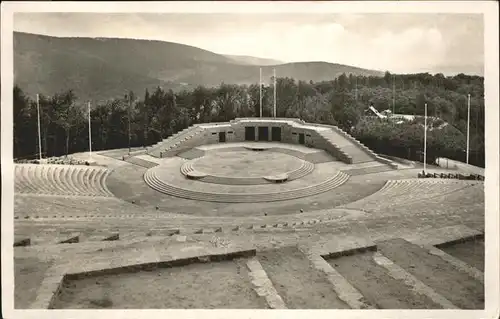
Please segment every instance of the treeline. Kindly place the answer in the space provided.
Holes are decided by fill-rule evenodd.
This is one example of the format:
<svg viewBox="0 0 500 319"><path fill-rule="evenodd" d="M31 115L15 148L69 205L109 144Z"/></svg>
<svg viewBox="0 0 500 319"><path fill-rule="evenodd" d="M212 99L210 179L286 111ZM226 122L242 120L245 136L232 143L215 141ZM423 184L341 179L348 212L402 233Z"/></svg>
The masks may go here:
<svg viewBox="0 0 500 319"><path fill-rule="evenodd" d="M467 128L467 95L471 94L470 131L471 163L480 166L484 165L484 89L482 77L461 75L450 77L426 74L393 75L387 72L383 77L343 75L332 81L315 83L283 78L277 78L277 117L300 118L308 122L336 125L349 132L375 151L389 155L417 159L423 143L423 128L419 120L401 124L366 116L369 104L381 111L387 109L399 114L424 115L424 104L427 103L429 116L438 117L450 125L429 131L428 150L430 157L445 156L461 161L465 160L465 135ZM223 83L216 88L198 87L194 90L177 92L160 88L144 92L140 97L131 92L125 92L123 97L104 102L91 104L92 149L97 150L151 145L195 123L218 122L228 121L237 117L259 117L259 85L232 85ZM77 152L88 151L88 120L87 101L80 101L71 90L49 96L39 95L42 148L44 156L57 156ZM14 158L33 158L38 154L36 97L27 97L17 85L14 89ZM263 85L263 117L271 117L273 110L273 86Z"/></svg>

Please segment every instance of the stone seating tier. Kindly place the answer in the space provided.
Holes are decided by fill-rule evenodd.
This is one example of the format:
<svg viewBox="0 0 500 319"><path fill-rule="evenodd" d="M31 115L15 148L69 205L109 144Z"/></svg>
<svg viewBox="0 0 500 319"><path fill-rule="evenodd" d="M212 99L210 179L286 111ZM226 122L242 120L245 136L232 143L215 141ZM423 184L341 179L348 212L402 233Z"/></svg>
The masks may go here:
<svg viewBox="0 0 500 319"><path fill-rule="evenodd" d="M40 194L62 196L113 196L106 186L106 179L109 174L108 168L93 166L67 165L15 164L15 192L21 194Z"/></svg>

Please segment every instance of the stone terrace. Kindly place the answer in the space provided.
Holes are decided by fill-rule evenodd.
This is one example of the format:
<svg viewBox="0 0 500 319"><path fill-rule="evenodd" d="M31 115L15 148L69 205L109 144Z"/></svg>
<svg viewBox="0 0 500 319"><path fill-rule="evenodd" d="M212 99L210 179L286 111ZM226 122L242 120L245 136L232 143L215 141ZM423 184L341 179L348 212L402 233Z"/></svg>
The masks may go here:
<svg viewBox="0 0 500 319"><path fill-rule="evenodd" d="M271 185L280 190L301 183L319 181L328 164L337 172L350 177L339 186L317 195L272 203L216 203L182 199L157 192L146 184L142 175L168 163L174 163L170 174L161 178L186 183L179 164L198 158L217 147L210 145L180 152L186 157L157 158L142 153L122 159L123 151L110 151L94 155L99 167L63 168L41 165L16 169L15 228L16 308L117 308L124 307L147 308L155 307L218 308L311 308L362 309L366 308L481 309L484 305L484 244L473 257L464 255L464 245L481 245L484 228L484 182L441 179L415 179L420 169L397 169L373 158L348 164L320 155L325 160L314 163L315 170L288 183ZM306 155L322 153L310 148ZM194 180L193 186L210 183ZM225 190L224 185L217 185L218 190Z"/></svg>

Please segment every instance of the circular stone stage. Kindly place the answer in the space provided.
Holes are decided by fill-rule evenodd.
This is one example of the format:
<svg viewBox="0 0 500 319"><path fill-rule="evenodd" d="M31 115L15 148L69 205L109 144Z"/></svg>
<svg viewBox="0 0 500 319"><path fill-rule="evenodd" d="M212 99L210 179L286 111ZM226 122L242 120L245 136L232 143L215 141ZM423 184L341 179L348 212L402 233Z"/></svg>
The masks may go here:
<svg viewBox="0 0 500 319"><path fill-rule="evenodd" d="M183 198L201 201L236 203L267 202L288 200L310 196L329 191L339 186L348 180L349 176L338 169L342 165L333 158L327 161L315 164L305 159L320 155L325 156L324 151L293 145L262 143L242 144L237 145L207 145L197 148L199 157L192 159L183 158L181 153L178 157L163 159L161 164L149 169L144 175L145 182L152 188L161 193Z"/></svg>
<svg viewBox="0 0 500 319"><path fill-rule="evenodd" d="M269 152L258 152L249 150L241 151L236 150L232 152L224 152L223 158L220 153L212 152L198 159L194 160L192 166L194 170L206 173L208 175L241 178L252 178L282 174L286 174L296 170L303 165L303 161L293 156L281 153Z"/></svg>

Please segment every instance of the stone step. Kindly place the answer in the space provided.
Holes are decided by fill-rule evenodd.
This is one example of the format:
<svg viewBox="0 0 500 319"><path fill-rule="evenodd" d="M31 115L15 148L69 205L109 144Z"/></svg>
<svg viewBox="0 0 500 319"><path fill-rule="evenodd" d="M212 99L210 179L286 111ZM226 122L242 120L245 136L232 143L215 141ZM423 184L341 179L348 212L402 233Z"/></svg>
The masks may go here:
<svg viewBox="0 0 500 319"><path fill-rule="evenodd" d="M449 254L444 251L433 246L422 247L428 250L430 254L438 256L455 267L456 269L460 271L468 274L483 284L484 284L484 273L476 268L457 258Z"/></svg>
<svg viewBox="0 0 500 319"><path fill-rule="evenodd" d="M395 276L392 268L388 269L386 264L379 263L380 258L374 258L378 254L376 250L371 249L362 251L348 251L344 253L338 253L332 258L325 257L327 263L337 271L364 296L364 300L375 308L386 309L438 309L443 308L441 304L436 302L420 291L416 291L414 286L407 284L411 281L409 276ZM401 274L401 272L396 272L397 275ZM451 303L444 305L447 306L451 305Z"/></svg>
<svg viewBox="0 0 500 319"><path fill-rule="evenodd" d="M80 242L81 234L80 232L67 232L65 233L54 230L53 232L33 233L30 238L31 242L30 245L33 246L45 245L66 244L75 244Z"/></svg>
<svg viewBox="0 0 500 319"><path fill-rule="evenodd" d="M254 289L258 295L265 298L269 308L274 309L285 309L287 308L283 300L279 294L276 290L273 284L262 267L257 257L250 257L247 262L247 266L249 270L249 275Z"/></svg>
<svg viewBox="0 0 500 319"><path fill-rule="evenodd" d="M240 203L245 202L252 202L275 201L286 200L304 197L317 194L328 191L343 184L348 178L348 174L340 173L323 183L311 186L306 188L278 193L256 194L236 194L206 193L178 188L162 182L155 176L154 172L148 171L144 176L145 181L154 189L160 192L173 196L195 200L222 202L236 202Z"/></svg>
<svg viewBox="0 0 500 319"><path fill-rule="evenodd" d="M191 126L187 128L180 131L169 137L168 138L161 141L151 147L148 153L152 156L156 157L160 157L161 153L185 138L188 134L193 134L198 131L203 130L196 126Z"/></svg>
<svg viewBox="0 0 500 319"><path fill-rule="evenodd" d="M390 180L378 191L366 197L354 202L342 206L348 208L365 210L376 209L380 206L380 201L384 201L390 198L393 205L402 204L407 204L411 202L425 202L429 198L433 198L437 196L455 192L467 187L471 187L474 184L463 181L457 183L456 181L442 180L437 181L427 180L410 179L406 180Z"/></svg>
<svg viewBox="0 0 500 319"><path fill-rule="evenodd" d="M303 177L309 174L314 171L314 167L315 168L313 163L306 161L304 161L302 166L299 169L292 172L288 175L288 179L289 181L302 178Z"/></svg>
<svg viewBox="0 0 500 319"><path fill-rule="evenodd" d="M288 308L293 309L345 309L350 307L339 299L335 291L332 286L328 281L326 274L316 269L308 258L296 247L287 247L283 248L265 251L257 253L257 257L267 275Z"/></svg>
<svg viewBox="0 0 500 319"><path fill-rule="evenodd" d="M321 130L320 134L326 141L330 143L333 148L338 152L342 153L350 157L350 163L360 163L372 161L374 160L375 154L364 145L345 132L335 127L330 130L322 131Z"/></svg>
<svg viewBox="0 0 500 319"><path fill-rule="evenodd" d="M448 300L457 307L464 309L484 309L484 286L468 274L458 270L451 264L440 257L432 254L427 250L417 245L411 243L403 239L394 239L377 243L379 252L410 274Z"/></svg>
<svg viewBox="0 0 500 319"><path fill-rule="evenodd" d="M83 235L83 233L80 237L80 242L95 241L115 241L120 240L120 234L117 232L105 232L101 231L101 232L87 235Z"/></svg>
<svg viewBox="0 0 500 319"><path fill-rule="evenodd" d="M388 275L397 280L404 283L411 291L420 295L420 299L413 299L409 306L414 306L411 308L415 308L415 302L421 301L424 306L420 308L438 308L431 305L433 304L445 309L458 309L455 305L443 296L398 265L380 253L376 252L373 256L374 262L379 266L385 268Z"/></svg>
<svg viewBox="0 0 500 319"><path fill-rule="evenodd" d="M370 309L375 308L372 303L366 301L365 296L357 289L343 276L322 257L318 252L303 248L301 249L308 257L308 258L316 269L324 273L327 277L328 282L331 284L339 299L351 308L354 309ZM338 255L342 255L342 252L337 252Z"/></svg>

